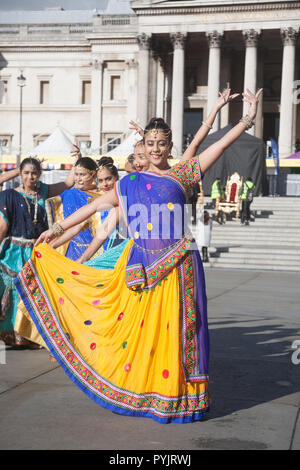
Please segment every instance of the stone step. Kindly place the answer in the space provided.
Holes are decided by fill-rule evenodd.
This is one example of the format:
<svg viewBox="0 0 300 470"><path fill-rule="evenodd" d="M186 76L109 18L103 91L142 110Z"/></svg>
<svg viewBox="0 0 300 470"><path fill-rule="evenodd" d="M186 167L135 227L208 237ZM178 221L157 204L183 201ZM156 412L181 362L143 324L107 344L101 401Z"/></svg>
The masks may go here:
<svg viewBox="0 0 300 470"><path fill-rule="evenodd" d="M210 259L209 263L204 263L204 268L210 267L212 268L216 267L222 269L236 269L259 270L263 271L267 270L278 271L288 271L299 272L299 266L293 266L275 265L267 266L263 264L253 264L253 265L246 263L237 263L223 262L219 259L214 259L213 261Z"/></svg>
<svg viewBox="0 0 300 470"><path fill-rule="evenodd" d="M259 251L252 250L244 251L227 251L215 249L212 247L209 251L210 255L215 258L217 257L228 258L243 258L259 259L266 258L274 260L280 260L284 259L287 262L295 261L296 263L300 262L300 250L296 253L289 253L275 252L271 250Z"/></svg>
<svg viewBox="0 0 300 470"><path fill-rule="evenodd" d="M272 240L275 242L280 240L284 243L287 240L291 241L294 240L297 242L300 241L299 237L299 233L291 232L282 232L282 233L275 231L271 233L263 231L259 232L259 231L252 232L246 231L243 233L229 232L225 233L221 231L214 231L212 234L212 240L221 239L230 243L234 240L241 240L244 245L247 240L255 240L259 239L263 242L264 241Z"/></svg>
<svg viewBox="0 0 300 470"><path fill-rule="evenodd" d="M221 255L216 257L216 253L210 255L212 260L219 259L225 262L237 263L254 264L275 265L273 264L282 265L289 265L298 266L300 271L300 257L291 257L287 258L286 256L282 257L281 255L277 256L269 256L265 253L266 254L253 254L249 255L245 254L223 253L217 253Z"/></svg>
<svg viewBox="0 0 300 470"><path fill-rule="evenodd" d="M226 224L226 223L222 225L218 224L213 224L212 232L219 233L223 233L227 235L230 234L250 234L261 233L259 234L265 233L269 235L279 233L284 234L293 232L298 236L300 229L292 225L283 225L279 227L276 225L278 224L266 226L264 224L260 225L256 225L256 223L250 221L250 225L243 225L239 222L235 224ZM197 226L196 229L191 229L197 233Z"/></svg>
<svg viewBox="0 0 300 470"><path fill-rule="evenodd" d="M300 204L300 196L299 198L284 200L286 199L282 199L274 200L270 198L254 198L253 202L251 204L252 206L267 207L291 207L294 205ZM210 201L206 204L210 205Z"/></svg>
<svg viewBox="0 0 300 470"><path fill-rule="evenodd" d="M272 225L277 226L286 226L287 224L293 226L297 228L300 226L300 215L299 218L291 217L282 217L278 216L264 217L256 216L255 221L254 220L255 226L262 226L267 225L268 227ZM239 223L239 221L238 221L234 223ZM229 224L228 220L226 223Z"/></svg>
<svg viewBox="0 0 300 470"><path fill-rule="evenodd" d="M226 240L218 239L215 238L211 240L211 246L216 246L216 245L220 246L220 245L228 247L235 246L237 245L242 246L246 243L247 244L249 244L249 240L236 239L229 242L227 238ZM284 246L289 247L300 247L300 241L291 240L285 240L284 242ZM263 240L259 239L255 239L257 240L251 240L251 244L253 247L261 244ZM269 241L264 241L264 245L270 247L274 246L274 241L272 240L267 240Z"/></svg>
<svg viewBox="0 0 300 470"><path fill-rule="evenodd" d="M269 197L255 196L253 201L252 204L261 204L271 206L280 205L284 205L288 206L294 203L296 203L300 204L300 196L292 197ZM204 203L208 205L212 203L212 201L210 197L205 196L204 201Z"/></svg>
<svg viewBox="0 0 300 470"><path fill-rule="evenodd" d="M274 235L269 237L256 234L245 234L244 236L239 234L235 235L228 234L226 237L223 233L215 233L211 237L211 244L218 243L219 245L223 244L227 245L226 244L230 245L235 244L242 245L265 244L277 244L282 242L282 244L289 243L289 247L295 241L295 246L299 246L299 241L300 243L299 237L288 236L288 235L283 238L282 236L276 236ZM197 237L194 238L197 240Z"/></svg>
<svg viewBox="0 0 300 470"><path fill-rule="evenodd" d="M216 224L218 225L213 225L212 232L219 233L224 233L224 235L235 234L262 234L264 233L270 236L270 234L274 235L278 234L283 235L292 233L298 236L300 233L300 227L289 225L288 227L285 225L280 226L274 225L265 226L264 224L258 225L254 222L250 223L250 225L243 225L239 224L235 226L223 224L225 225ZM197 229L194 230L197 234Z"/></svg>
<svg viewBox="0 0 300 470"><path fill-rule="evenodd" d="M216 253L221 253L223 256L223 253L236 253L247 254L252 256L252 254L268 254L268 256L276 256L295 257L300 258L300 247L291 247L290 249L279 247L275 247L271 245L267 247L263 246L231 246L213 246L209 247L209 252L213 254Z"/></svg>
<svg viewBox="0 0 300 470"><path fill-rule="evenodd" d="M222 239L212 239L211 242L211 246L218 246L216 245L228 246L231 251L231 246L238 245L242 246L246 244L244 240L233 240L229 244L228 240L224 240L222 244ZM284 246L291 247L297 247L299 251L300 244L300 241L296 242L294 241L284 240L286 241L282 242ZM273 240L266 240L268 241L264 241L264 245L272 248L274 244ZM254 247L261 244L263 240L259 239L260 240L255 240L251 241L252 246ZM247 244L249 244L249 240L247 240Z"/></svg>
<svg viewBox="0 0 300 470"><path fill-rule="evenodd" d="M256 197L251 206L251 211L255 218L248 226L241 225L238 219L227 220L223 226L213 221L211 244L209 248L210 262L203 265L223 269L254 269L259 270L300 271L300 197L282 198ZM208 210L212 216L216 212L212 209Z"/></svg>
<svg viewBox="0 0 300 470"><path fill-rule="evenodd" d="M283 229L287 230L287 228L291 228L293 230L300 231L300 222L295 223L294 221L291 221L278 219L278 223L276 220L268 220L256 219L255 222L250 221L250 226L248 227L252 232L258 229L265 229L269 231L273 229ZM240 228L240 220L234 224L229 224L228 222L223 225L217 224L218 223L213 224L213 230L218 231L222 231L230 230L231 227L235 231L241 230L243 231L247 230L246 226Z"/></svg>

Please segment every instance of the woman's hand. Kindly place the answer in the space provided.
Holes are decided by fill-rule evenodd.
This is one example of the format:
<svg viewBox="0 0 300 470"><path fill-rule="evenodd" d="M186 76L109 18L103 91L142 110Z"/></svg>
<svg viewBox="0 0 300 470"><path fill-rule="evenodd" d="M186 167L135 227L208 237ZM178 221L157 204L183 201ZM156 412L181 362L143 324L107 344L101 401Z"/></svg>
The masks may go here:
<svg viewBox="0 0 300 470"><path fill-rule="evenodd" d="M263 90L263 88L262 88L258 90L256 94L254 94L248 89L246 89L246 93L243 93L243 101L249 104L248 115L252 121L255 117L257 112L257 106L258 102Z"/></svg>
<svg viewBox="0 0 300 470"><path fill-rule="evenodd" d="M82 159L82 157L79 147L75 144L73 144L73 146L71 150L71 156L75 158L77 162L81 157Z"/></svg>
<svg viewBox="0 0 300 470"><path fill-rule="evenodd" d="M35 246L36 246L41 243L48 243L55 239L55 236L52 230L53 229L48 229L48 230L42 233L37 240L34 245Z"/></svg>
<svg viewBox="0 0 300 470"><path fill-rule="evenodd" d="M231 95L231 90L230 88L226 88L223 92L219 92L219 97L216 102L215 105L215 106L218 111L225 105L233 100L240 95L237 93Z"/></svg>
<svg viewBox="0 0 300 470"><path fill-rule="evenodd" d="M144 132L142 128L136 123L132 120L128 122L132 126L129 128L136 131L136 134L138 134L142 137L144 136Z"/></svg>

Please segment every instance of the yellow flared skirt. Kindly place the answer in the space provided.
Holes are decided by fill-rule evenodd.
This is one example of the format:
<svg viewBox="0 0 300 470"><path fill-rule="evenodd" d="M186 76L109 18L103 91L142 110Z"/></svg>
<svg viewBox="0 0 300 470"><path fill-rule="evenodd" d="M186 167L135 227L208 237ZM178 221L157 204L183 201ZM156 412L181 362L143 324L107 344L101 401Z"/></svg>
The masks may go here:
<svg viewBox="0 0 300 470"><path fill-rule="evenodd" d="M18 277L16 284L28 313L26 323L34 321L36 329L43 339L35 340L42 345L44 341L71 379L91 398L101 405L117 413L135 416L151 417L161 422L189 422L203 418L208 410L209 404L207 389L207 380L192 382L186 380L182 364L181 309L178 272L176 267L154 289L137 293L128 289L125 282L125 269L128 255L132 242L130 241L118 261L114 270L101 270L77 263L62 256L46 244L42 244L33 250L32 258L24 267ZM22 324L20 311L17 320Z"/></svg>

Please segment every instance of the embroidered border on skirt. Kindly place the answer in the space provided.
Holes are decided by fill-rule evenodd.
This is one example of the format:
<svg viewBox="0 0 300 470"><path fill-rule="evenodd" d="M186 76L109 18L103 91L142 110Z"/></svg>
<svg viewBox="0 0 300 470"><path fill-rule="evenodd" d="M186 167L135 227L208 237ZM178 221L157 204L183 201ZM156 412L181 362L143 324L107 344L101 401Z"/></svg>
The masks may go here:
<svg viewBox="0 0 300 470"><path fill-rule="evenodd" d="M45 292L31 260L25 265L15 282L17 288L26 307L50 351L55 357L65 372L82 391L97 403L106 408L117 413L132 416L148 417L162 423L176 422L180 423L191 422L203 419L209 409L209 399L207 390L200 394L194 394L178 396L166 396L155 393L149 393L139 394L117 387L102 377L88 364L84 360L70 343L56 316L50 301Z"/></svg>

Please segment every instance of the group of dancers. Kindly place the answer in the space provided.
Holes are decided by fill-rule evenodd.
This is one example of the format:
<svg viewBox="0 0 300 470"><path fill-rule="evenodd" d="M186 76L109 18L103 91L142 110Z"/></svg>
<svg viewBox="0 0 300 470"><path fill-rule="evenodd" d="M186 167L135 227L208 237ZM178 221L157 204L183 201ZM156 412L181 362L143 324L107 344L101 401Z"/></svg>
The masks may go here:
<svg viewBox="0 0 300 470"><path fill-rule="evenodd" d="M255 94L248 90L242 96L249 106L248 113L222 138L196 157L196 150L211 128L217 113L237 96L228 89L220 95L211 111L178 163L172 166L167 162L172 150L172 131L163 119L153 118L141 133L143 139L136 145L133 157L127 161L127 175L120 179L112 159L103 156L98 162L75 151L77 160L64 182L48 185L39 181L41 170L39 162L32 158L23 160L20 167L21 187L4 191L0 195L0 295L1 299L0 338L7 344L25 345L29 347L45 347L76 385L98 404L114 412L130 416L150 417L161 423L184 423L203 419L209 409L208 379L209 345L205 283L202 261L191 236L185 231L184 210L189 190L240 135L253 125L261 89Z"/></svg>

